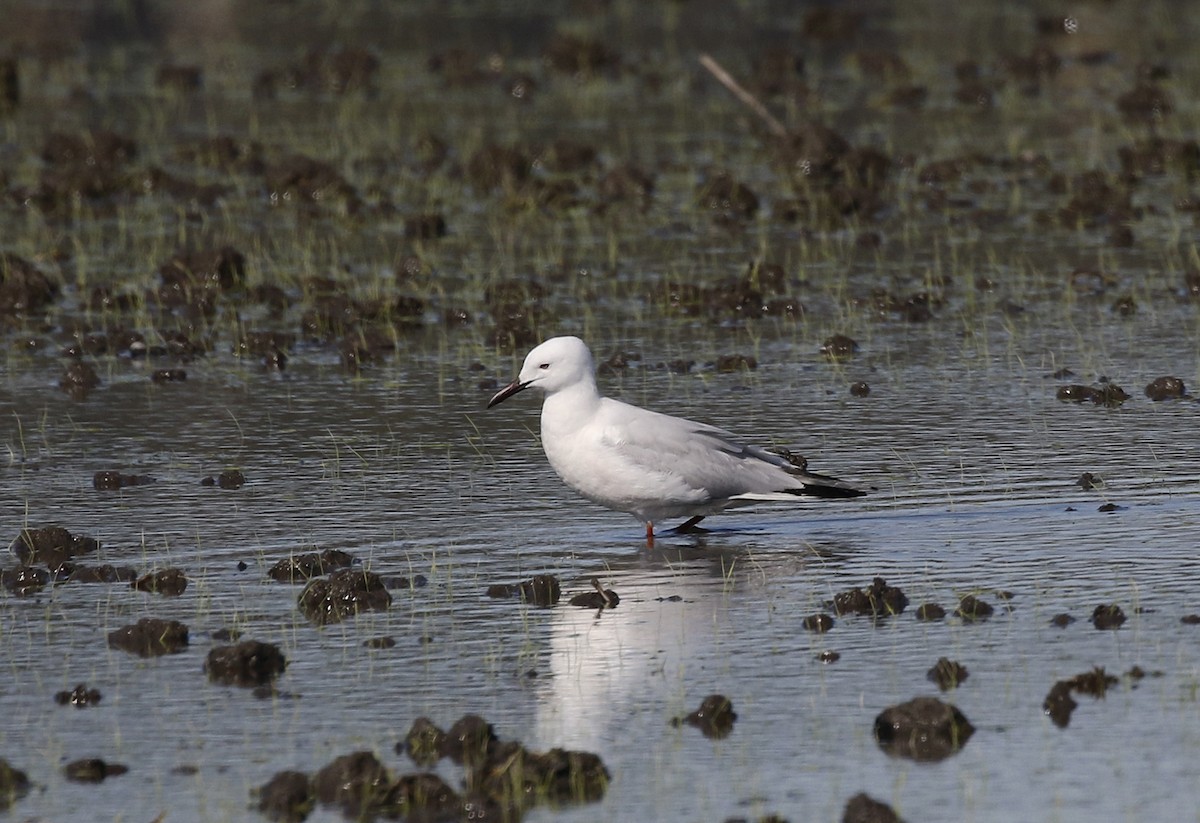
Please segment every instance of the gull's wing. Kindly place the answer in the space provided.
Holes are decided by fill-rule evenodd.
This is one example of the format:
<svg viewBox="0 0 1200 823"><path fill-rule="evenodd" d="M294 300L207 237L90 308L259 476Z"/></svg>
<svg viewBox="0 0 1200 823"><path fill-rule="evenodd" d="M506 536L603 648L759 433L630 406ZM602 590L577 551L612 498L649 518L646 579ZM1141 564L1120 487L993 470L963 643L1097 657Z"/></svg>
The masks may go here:
<svg viewBox="0 0 1200 823"><path fill-rule="evenodd" d="M861 492L836 479L807 472L778 454L744 443L732 433L714 426L650 411L605 397L597 420L600 442L630 468L651 475L664 477L709 500L744 499L785 499L797 495L836 497L858 496Z"/></svg>

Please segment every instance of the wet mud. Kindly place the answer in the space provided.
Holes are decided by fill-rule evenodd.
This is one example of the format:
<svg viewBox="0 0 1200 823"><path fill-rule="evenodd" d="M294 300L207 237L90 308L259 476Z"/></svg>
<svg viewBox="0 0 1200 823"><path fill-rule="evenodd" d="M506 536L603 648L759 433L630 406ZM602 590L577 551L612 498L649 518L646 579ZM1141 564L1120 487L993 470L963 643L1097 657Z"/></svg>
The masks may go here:
<svg viewBox="0 0 1200 823"><path fill-rule="evenodd" d="M107 637L108 646L143 658L154 657L186 651L189 640L189 631L186 625L178 621L155 618L142 618L135 623L124 626L109 633Z"/></svg>
<svg viewBox="0 0 1200 823"><path fill-rule="evenodd" d="M343 569L333 572L326 578L317 578L310 581L298 597L298 609L310 621L318 625L337 623L365 611L385 611L391 606L392 598L380 575L367 571L352 569Z"/></svg>
<svg viewBox="0 0 1200 823"><path fill-rule="evenodd" d="M431 771L397 774L370 752L359 751L337 757L311 775L295 771L279 772L256 791L259 811L274 821L302 821L317 804L338 809L346 819L458 820L463 819L491 819L518 820L530 809L542 805L553 807L594 802L603 798L611 776L599 757L590 753L557 748L537 753L514 741L500 741L484 718L467 714L444 732L425 717L415 721L404 741L397 744L397 752L406 752L418 766L429 769L446 756L462 767L461 784L456 788Z"/></svg>
<svg viewBox="0 0 1200 823"><path fill-rule="evenodd" d="M689 725L700 730L705 737L713 739L722 739L730 735L737 719L731 700L722 694L714 694L705 697L700 706L694 711L684 716L673 718L668 722L673 726Z"/></svg>
<svg viewBox="0 0 1200 823"><path fill-rule="evenodd" d="M876 717L874 724L875 738L881 749L891 756L902 757L921 762L936 762L953 755L966 745L976 730L958 708L931 697L917 697L907 702L887 708Z"/></svg>
<svg viewBox="0 0 1200 823"><path fill-rule="evenodd" d="M486 591L487 596L493 598L516 598L528 603L542 607L548 607L557 603L561 595L561 585L556 576L543 574L534 577L527 581L511 584L494 584L489 586Z"/></svg>

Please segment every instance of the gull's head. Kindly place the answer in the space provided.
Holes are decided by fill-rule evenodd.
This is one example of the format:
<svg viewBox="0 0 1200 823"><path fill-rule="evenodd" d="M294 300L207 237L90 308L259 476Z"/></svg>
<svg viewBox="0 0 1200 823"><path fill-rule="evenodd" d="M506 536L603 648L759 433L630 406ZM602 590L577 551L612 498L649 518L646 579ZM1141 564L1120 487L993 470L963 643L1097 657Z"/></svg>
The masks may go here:
<svg viewBox="0 0 1200 823"><path fill-rule="evenodd" d="M488 403L489 409L524 389L534 387L550 394L586 381L594 381L594 367L591 352L581 339L571 336L550 338L534 348L527 356L517 379L498 392Z"/></svg>

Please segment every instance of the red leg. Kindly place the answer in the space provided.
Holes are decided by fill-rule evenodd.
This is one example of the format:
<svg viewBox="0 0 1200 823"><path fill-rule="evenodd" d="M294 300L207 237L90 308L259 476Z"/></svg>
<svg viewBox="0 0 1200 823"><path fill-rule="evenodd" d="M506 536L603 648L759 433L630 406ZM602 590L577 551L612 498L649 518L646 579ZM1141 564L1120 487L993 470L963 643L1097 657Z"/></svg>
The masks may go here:
<svg viewBox="0 0 1200 823"><path fill-rule="evenodd" d="M646 540L647 548L653 548L654 544L654 540L653 523L648 521L646 522Z"/></svg>

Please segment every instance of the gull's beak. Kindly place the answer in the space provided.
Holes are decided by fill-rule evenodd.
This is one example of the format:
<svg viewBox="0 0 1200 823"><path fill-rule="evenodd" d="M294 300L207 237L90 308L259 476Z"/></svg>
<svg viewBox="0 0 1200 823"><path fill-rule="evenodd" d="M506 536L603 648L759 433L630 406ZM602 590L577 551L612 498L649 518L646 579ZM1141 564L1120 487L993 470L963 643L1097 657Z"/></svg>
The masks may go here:
<svg viewBox="0 0 1200 823"><path fill-rule="evenodd" d="M510 397L520 392L529 386L530 382L522 382L518 379L513 381L498 392L490 399L487 405L489 409Z"/></svg>

